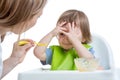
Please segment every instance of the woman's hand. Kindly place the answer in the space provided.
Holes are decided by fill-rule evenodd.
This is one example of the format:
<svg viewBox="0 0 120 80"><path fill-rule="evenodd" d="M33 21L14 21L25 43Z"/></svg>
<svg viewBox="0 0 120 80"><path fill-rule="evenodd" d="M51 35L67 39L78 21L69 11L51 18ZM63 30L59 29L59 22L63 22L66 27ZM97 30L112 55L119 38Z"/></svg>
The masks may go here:
<svg viewBox="0 0 120 80"><path fill-rule="evenodd" d="M23 61L25 56L27 55L25 54L29 51L27 50L31 50L29 49L34 46L34 41L29 39L24 39L20 40L14 43L13 48L12 54L11 54L10 58L16 59L15 60L18 64L22 62ZM19 45L19 41L26 41L30 42L26 44L21 46Z"/></svg>

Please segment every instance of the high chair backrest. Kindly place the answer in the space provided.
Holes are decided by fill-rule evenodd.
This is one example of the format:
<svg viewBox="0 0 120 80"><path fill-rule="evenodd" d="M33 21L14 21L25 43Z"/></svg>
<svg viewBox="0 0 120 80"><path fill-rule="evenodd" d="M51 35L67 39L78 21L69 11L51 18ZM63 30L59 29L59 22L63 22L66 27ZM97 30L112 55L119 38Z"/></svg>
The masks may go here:
<svg viewBox="0 0 120 80"><path fill-rule="evenodd" d="M108 43L104 38L99 35L94 33L93 35L92 33L92 41L91 46L92 44L94 51L95 49L95 53L94 54L96 58L98 58L99 61L102 66L106 69L112 69L114 67L113 58L112 51L109 44Z"/></svg>

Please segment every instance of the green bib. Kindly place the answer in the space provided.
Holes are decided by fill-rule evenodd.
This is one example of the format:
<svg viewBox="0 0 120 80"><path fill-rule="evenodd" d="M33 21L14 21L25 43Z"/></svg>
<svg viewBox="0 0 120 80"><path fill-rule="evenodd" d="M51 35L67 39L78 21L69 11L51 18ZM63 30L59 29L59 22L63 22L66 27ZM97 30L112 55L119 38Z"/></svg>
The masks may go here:
<svg viewBox="0 0 120 80"><path fill-rule="evenodd" d="M76 70L77 69L74 62L74 59L79 57L74 48L71 49L66 51L61 47L59 46L57 46L53 45L55 46L50 46L50 48L51 48L53 53L52 54L51 70ZM91 46L87 44L83 44L87 49L91 48Z"/></svg>

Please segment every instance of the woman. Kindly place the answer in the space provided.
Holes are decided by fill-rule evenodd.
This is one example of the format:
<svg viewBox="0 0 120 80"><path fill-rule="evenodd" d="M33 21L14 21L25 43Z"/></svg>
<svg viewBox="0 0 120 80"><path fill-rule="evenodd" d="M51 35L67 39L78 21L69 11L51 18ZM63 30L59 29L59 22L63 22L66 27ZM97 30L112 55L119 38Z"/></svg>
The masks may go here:
<svg viewBox="0 0 120 80"><path fill-rule="evenodd" d="M12 32L19 35L18 40L14 43L12 52L10 57L5 60L2 63L1 54L2 56L1 45L0 48L0 77L1 79L8 73L16 66L23 61L26 54L29 49L34 46L33 41L31 40L26 40L30 42L29 43L25 45L21 46L20 47L18 43L20 38L19 38L21 33L22 33L28 30L32 27L33 27L37 20L39 16L41 16L43 9L46 3L46 0L0 0L0 46L1 44L1 43L4 39L4 37L7 31L8 32Z"/></svg>

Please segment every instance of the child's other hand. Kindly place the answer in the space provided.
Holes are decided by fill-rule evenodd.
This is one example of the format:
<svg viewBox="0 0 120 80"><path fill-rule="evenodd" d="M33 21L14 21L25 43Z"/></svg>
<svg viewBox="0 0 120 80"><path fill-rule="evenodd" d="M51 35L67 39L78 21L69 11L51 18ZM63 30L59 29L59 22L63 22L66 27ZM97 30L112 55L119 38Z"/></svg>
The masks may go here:
<svg viewBox="0 0 120 80"><path fill-rule="evenodd" d="M57 25L52 31L53 36L57 36L61 31L63 28L65 31L65 28L61 27L67 23L65 22L60 22L62 23L58 23Z"/></svg>
<svg viewBox="0 0 120 80"><path fill-rule="evenodd" d="M70 41L76 40L77 39L82 40L82 34L79 27L75 26L74 22L71 23L73 24L69 23L65 24L68 26L66 28L69 30L67 31L62 30L62 33L66 35Z"/></svg>

